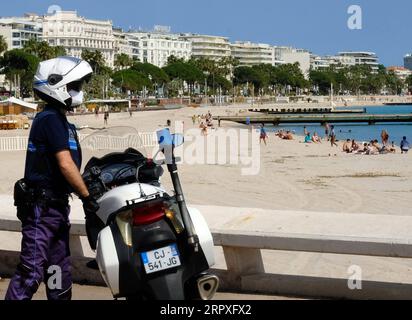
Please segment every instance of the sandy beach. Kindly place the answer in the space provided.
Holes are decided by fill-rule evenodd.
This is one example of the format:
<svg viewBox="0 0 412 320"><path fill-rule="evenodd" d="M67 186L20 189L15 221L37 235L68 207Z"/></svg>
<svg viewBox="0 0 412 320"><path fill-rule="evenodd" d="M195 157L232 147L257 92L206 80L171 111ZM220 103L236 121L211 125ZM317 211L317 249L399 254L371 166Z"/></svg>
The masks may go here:
<svg viewBox="0 0 412 320"><path fill-rule="evenodd" d="M394 154L372 156L348 154L342 152L342 140L337 148L333 148L324 139L322 144L302 144L303 137L298 136L292 141L280 140L273 132L269 132L268 146L261 145L260 156L260 170L257 175L245 176L241 174L241 165L225 164L196 164L190 165L184 162L181 166L181 177L187 201L192 204L264 208L265 209L322 211L332 212L407 215L412 214L410 195L412 191L412 167L410 163L412 154L401 155L399 150ZM186 130L197 128L198 124L192 125L192 115L205 114L210 110L216 116L240 111L234 108L212 107L208 108L184 108L179 110L136 112L131 118L128 113L116 113L110 115L109 126L132 126L143 132L150 132L163 127L168 119L172 121L184 121ZM11 194L14 182L23 175L25 156L25 152L0 152L0 194ZM103 127L103 116L71 116L69 120L79 126ZM210 136L224 134L228 128L245 129L246 126L223 121L220 129L208 131ZM166 174L163 181L167 187L172 186ZM92 156L85 150L85 160Z"/></svg>

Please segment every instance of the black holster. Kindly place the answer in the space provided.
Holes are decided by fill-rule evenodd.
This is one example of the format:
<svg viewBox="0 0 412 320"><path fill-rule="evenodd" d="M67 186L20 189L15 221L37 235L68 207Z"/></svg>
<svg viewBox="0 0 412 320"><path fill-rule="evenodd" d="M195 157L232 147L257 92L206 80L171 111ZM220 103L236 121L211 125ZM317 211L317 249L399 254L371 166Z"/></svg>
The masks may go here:
<svg viewBox="0 0 412 320"><path fill-rule="evenodd" d="M15 183L14 188L14 204L17 208L17 218L22 222L26 221L26 220L32 211L34 205L35 197L34 193L34 189L29 188L27 184L24 179L21 179Z"/></svg>
<svg viewBox="0 0 412 320"><path fill-rule="evenodd" d="M44 207L48 207L56 209L61 209L66 208L69 204L69 199L67 194L57 194L51 190L42 188L31 188L28 184L24 179L21 179L15 183L14 190L14 204L17 208L17 216L20 221L23 222L32 214L33 209L35 205L39 205Z"/></svg>

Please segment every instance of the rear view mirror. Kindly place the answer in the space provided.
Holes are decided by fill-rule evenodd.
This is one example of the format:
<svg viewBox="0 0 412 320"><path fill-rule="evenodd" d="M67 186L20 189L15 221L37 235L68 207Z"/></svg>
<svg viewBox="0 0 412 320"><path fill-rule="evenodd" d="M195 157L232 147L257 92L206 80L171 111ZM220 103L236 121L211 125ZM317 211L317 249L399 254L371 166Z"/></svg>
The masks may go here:
<svg viewBox="0 0 412 320"><path fill-rule="evenodd" d="M157 131L158 142L161 148L162 147L169 147L173 145L173 138L168 128L167 128Z"/></svg>
<svg viewBox="0 0 412 320"><path fill-rule="evenodd" d="M184 136L181 134L171 134L169 129L165 127L165 129L160 130L157 132L158 142L160 146L161 147L165 148L166 147L177 147L183 144L184 142Z"/></svg>

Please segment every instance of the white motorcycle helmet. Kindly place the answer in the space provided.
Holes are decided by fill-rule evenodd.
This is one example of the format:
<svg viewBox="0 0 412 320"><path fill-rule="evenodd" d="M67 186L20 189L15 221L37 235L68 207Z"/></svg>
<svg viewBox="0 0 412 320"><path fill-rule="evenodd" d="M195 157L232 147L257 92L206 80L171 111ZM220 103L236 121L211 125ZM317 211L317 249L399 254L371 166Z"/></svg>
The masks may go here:
<svg viewBox="0 0 412 320"><path fill-rule="evenodd" d="M49 60L40 63L34 78L33 89L38 96L47 103L53 105L57 105L66 109L70 110L74 107L81 105L83 102L83 96L82 85L89 80L93 72L93 71L89 63L81 59L65 56Z"/></svg>

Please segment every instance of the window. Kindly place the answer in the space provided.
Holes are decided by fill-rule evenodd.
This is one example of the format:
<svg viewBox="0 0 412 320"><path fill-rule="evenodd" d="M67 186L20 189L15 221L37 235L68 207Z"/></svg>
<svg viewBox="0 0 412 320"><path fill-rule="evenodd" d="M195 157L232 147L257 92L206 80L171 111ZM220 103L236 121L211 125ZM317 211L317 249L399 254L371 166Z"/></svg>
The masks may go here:
<svg viewBox="0 0 412 320"><path fill-rule="evenodd" d="M21 42L19 41L13 41L13 46L20 46L21 44Z"/></svg>
<svg viewBox="0 0 412 320"><path fill-rule="evenodd" d="M20 37L20 33L18 32L13 32L13 36L12 34L13 38L19 38Z"/></svg>

